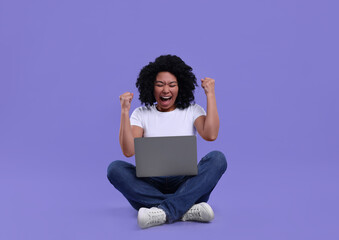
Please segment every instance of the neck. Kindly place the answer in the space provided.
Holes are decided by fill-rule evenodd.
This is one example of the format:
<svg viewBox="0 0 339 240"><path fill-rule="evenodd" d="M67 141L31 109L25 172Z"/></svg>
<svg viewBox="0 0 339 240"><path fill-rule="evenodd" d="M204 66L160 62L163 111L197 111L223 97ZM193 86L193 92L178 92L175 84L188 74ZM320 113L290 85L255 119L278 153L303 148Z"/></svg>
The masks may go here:
<svg viewBox="0 0 339 240"><path fill-rule="evenodd" d="M162 109L158 106L160 105L156 105L156 109L161 112L169 112L174 110L177 108L174 106L169 107L171 108L166 109Z"/></svg>

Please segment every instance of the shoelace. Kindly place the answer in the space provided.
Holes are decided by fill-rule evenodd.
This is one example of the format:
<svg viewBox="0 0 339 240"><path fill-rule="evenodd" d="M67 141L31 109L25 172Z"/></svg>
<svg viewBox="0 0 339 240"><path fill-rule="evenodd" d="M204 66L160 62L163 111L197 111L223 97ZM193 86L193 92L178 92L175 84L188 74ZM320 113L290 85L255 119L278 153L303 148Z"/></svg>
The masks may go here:
<svg viewBox="0 0 339 240"><path fill-rule="evenodd" d="M190 210L187 214L188 219L201 219L201 215L200 208L197 207L195 208L190 209Z"/></svg>
<svg viewBox="0 0 339 240"><path fill-rule="evenodd" d="M156 211L152 210L154 211L150 211L148 214L150 220L148 222L149 224L153 224L162 223L163 219L163 213L160 211Z"/></svg>

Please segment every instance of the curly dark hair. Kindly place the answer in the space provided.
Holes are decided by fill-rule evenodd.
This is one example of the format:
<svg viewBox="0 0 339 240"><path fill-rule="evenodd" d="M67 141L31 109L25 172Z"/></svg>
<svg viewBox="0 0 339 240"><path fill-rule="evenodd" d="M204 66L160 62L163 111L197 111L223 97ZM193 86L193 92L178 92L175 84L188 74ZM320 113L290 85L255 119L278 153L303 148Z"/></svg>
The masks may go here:
<svg viewBox="0 0 339 240"><path fill-rule="evenodd" d="M198 86L196 81L196 77L193 73L191 67L186 64L181 58L175 55L161 55L155 59L155 61L150 63L142 68L137 79L136 86L140 94L138 99L148 108L153 105L156 101L154 94L154 84L156 77L159 72L169 72L174 75L177 79L178 83L178 95L175 102L175 106L180 109L184 109L188 107L191 103L195 103L194 100L194 94L195 86Z"/></svg>

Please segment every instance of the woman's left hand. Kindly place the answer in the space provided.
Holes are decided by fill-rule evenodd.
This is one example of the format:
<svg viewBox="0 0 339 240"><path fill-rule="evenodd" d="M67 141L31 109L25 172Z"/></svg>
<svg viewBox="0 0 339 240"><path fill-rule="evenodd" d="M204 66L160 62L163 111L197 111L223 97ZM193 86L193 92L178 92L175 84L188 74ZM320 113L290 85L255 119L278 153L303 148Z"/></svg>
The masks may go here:
<svg viewBox="0 0 339 240"><path fill-rule="evenodd" d="M213 94L214 96L215 92L215 80L211 78L206 77L202 79L201 80L201 85L204 90L206 95Z"/></svg>

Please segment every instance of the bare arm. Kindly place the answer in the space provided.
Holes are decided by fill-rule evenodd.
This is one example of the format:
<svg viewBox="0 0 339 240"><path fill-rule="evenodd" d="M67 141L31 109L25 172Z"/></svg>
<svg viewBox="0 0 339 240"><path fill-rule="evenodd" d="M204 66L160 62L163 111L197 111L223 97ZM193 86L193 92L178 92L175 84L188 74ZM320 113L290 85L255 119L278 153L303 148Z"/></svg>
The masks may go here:
<svg viewBox="0 0 339 240"><path fill-rule="evenodd" d="M194 124L198 132L201 136L204 139L208 141L215 141L218 135L220 123L217 109L215 93L214 88L214 83L215 83L214 79L209 78L201 79L202 83L202 87L204 88L207 99L207 115L205 116L201 116L196 119Z"/></svg>
<svg viewBox="0 0 339 240"><path fill-rule="evenodd" d="M121 117L119 135L119 140L120 144L123 154L127 157L131 157L135 154L134 151L134 138L137 137L142 137L143 135L143 129L137 126L131 126L129 116L130 105L133 97L133 93L126 92L120 96L121 108Z"/></svg>

